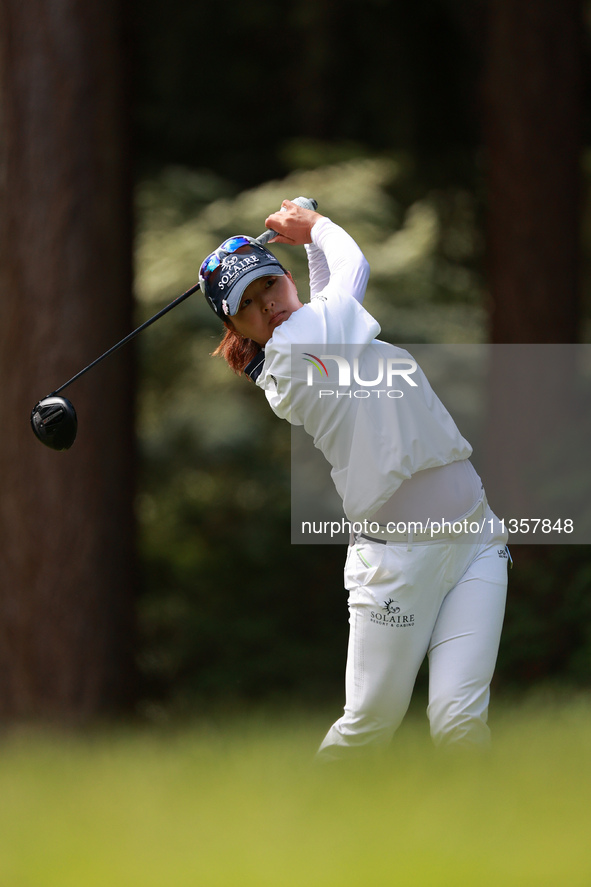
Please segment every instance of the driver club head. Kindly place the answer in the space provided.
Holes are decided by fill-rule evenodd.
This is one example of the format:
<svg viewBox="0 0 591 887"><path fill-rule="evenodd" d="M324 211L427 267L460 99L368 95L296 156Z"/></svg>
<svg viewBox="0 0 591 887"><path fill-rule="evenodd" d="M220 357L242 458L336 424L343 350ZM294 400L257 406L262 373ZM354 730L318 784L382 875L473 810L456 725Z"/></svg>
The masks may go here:
<svg viewBox="0 0 591 887"><path fill-rule="evenodd" d="M31 426L37 438L45 445L55 450L60 451L69 449L75 441L77 430L77 416L73 405L68 399L53 395L45 398L37 403L31 413Z"/></svg>

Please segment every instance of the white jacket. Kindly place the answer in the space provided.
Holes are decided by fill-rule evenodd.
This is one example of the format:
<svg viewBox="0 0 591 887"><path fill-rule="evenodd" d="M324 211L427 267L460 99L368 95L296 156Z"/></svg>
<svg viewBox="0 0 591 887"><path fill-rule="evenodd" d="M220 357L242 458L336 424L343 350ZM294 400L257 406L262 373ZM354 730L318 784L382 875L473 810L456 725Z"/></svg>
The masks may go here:
<svg viewBox="0 0 591 887"><path fill-rule="evenodd" d="M332 467L331 474L349 521L369 519L392 495L404 480L421 470L469 458L472 448L459 432L451 416L431 388L425 376L407 351L376 339L381 326L361 305L370 269L354 240L325 216L312 228L313 245L308 249L312 299L276 329L266 346L264 363L257 379L275 413L295 425L303 425ZM387 378L388 366L405 374ZM347 385L347 365L351 369Z"/></svg>

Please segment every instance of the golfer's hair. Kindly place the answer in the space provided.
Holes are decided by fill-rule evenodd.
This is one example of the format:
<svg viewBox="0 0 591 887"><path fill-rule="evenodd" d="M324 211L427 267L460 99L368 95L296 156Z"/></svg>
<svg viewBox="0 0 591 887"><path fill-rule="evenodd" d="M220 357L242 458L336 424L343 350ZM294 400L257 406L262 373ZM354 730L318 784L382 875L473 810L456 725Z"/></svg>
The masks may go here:
<svg viewBox="0 0 591 887"><path fill-rule="evenodd" d="M248 364L261 350L261 346L251 339L242 336L228 323L226 323L226 330L222 340L211 356L219 355L223 357L231 368L236 374L241 375Z"/></svg>

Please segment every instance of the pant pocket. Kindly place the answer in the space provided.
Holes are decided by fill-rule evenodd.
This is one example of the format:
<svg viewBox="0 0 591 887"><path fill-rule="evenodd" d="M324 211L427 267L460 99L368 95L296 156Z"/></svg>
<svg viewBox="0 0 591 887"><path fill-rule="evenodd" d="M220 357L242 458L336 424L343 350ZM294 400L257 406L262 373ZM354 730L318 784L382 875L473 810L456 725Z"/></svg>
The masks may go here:
<svg viewBox="0 0 591 887"><path fill-rule="evenodd" d="M345 588L350 591L358 587L368 585L375 578L384 558L386 545L361 538L349 546L344 572L344 580Z"/></svg>

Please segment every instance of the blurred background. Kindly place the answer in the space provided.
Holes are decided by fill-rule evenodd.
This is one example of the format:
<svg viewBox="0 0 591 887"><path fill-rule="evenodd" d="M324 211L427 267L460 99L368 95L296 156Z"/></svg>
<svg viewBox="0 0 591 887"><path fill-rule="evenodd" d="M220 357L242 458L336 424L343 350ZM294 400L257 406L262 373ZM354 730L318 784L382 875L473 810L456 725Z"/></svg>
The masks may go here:
<svg viewBox="0 0 591 887"><path fill-rule="evenodd" d="M231 233L258 235L283 198L308 194L358 241L373 267L366 305L381 322L384 338L397 343L584 343L590 341L591 169L590 57L591 4L577 0L417 0L408 4L376 0L287 0L283 4L162 0L40 0L3 0L0 4L0 355L4 421L0 444L0 715L4 721L91 722L112 714L165 722L219 709L236 712L253 705L322 709L327 723L342 709L347 627L342 546L290 546L290 427L273 416L260 391L211 356L221 336L219 322L197 294L65 392L78 411L79 436L71 452L57 453L40 446L27 424L33 405L195 281L202 258ZM591 552L587 546L519 546L515 548L506 623L495 682L497 697L520 697L535 688L588 689L591 672ZM276 252L302 283L307 275L302 250ZM501 467L519 442L503 434L496 442ZM415 705L424 702L425 674L420 674Z"/></svg>

